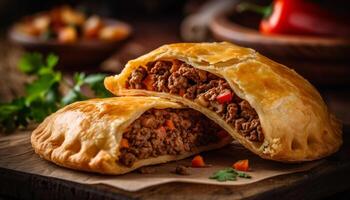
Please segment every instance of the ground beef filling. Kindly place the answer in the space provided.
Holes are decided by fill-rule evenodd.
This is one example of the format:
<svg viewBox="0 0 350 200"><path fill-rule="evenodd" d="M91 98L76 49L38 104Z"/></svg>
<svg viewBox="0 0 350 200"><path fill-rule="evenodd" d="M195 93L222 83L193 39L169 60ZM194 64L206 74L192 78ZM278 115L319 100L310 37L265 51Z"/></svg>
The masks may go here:
<svg viewBox="0 0 350 200"><path fill-rule="evenodd" d="M151 109L142 115L129 126L123 136L121 143L121 153L119 158L119 162L124 165L129 167L133 165L135 161L142 159L164 155L179 155L186 152L190 152L196 147L218 142L225 132L220 127L200 113L191 109Z"/></svg>
<svg viewBox="0 0 350 200"><path fill-rule="evenodd" d="M175 60L173 61L157 61L148 63L146 68L142 67L141 66L133 71L128 80L126 87L132 89L143 89L180 95L184 97L195 101L219 114L224 120L230 124L242 135L249 140L255 142L262 142L264 138L259 118L256 112L247 101L240 98L236 95L234 93L227 82L223 79L211 73L193 67L181 61Z"/></svg>

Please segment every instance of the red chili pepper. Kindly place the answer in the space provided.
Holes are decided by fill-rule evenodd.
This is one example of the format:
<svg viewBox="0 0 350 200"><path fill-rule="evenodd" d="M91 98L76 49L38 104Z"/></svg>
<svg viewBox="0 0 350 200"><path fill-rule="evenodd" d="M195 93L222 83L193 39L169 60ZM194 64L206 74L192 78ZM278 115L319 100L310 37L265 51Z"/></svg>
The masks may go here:
<svg viewBox="0 0 350 200"><path fill-rule="evenodd" d="M341 36L350 36L350 23L346 21L339 16L326 10L319 5L313 2L302 0L274 0L272 6L265 7L247 3L238 5L239 11L250 10L264 15L264 17L260 24L260 32L264 34L293 34L316 35Z"/></svg>
<svg viewBox="0 0 350 200"><path fill-rule="evenodd" d="M224 91L224 92L219 94L216 99L217 99L217 101L221 104L223 104L231 101L233 96L231 92L232 91L226 90L228 91Z"/></svg>

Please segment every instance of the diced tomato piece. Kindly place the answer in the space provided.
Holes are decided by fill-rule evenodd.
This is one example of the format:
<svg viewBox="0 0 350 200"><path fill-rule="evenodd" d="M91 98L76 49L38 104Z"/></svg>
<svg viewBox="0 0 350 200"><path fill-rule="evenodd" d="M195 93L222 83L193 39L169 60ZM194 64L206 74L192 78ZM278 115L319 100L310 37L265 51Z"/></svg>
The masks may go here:
<svg viewBox="0 0 350 200"><path fill-rule="evenodd" d="M122 148L129 148L129 143L127 139L123 138L122 137L121 143L120 143Z"/></svg>
<svg viewBox="0 0 350 200"><path fill-rule="evenodd" d="M147 90L152 91L153 91L153 79L152 75L148 75L143 81L143 83L145 86Z"/></svg>
<svg viewBox="0 0 350 200"><path fill-rule="evenodd" d="M225 91L224 92L219 94L216 99L217 99L217 101L221 104L227 103L232 101L233 96L231 91L227 90Z"/></svg>
<svg viewBox="0 0 350 200"><path fill-rule="evenodd" d="M174 130L175 128L175 126L172 120L167 120L166 119L165 124L170 130Z"/></svg>
<svg viewBox="0 0 350 200"><path fill-rule="evenodd" d="M196 155L192 160L192 164L191 166L196 168L200 167L204 167L206 166L202 156L198 155Z"/></svg>
<svg viewBox="0 0 350 200"><path fill-rule="evenodd" d="M235 163L234 163L232 167L237 170L242 171L248 171L249 169L249 160L247 159L243 160L240 160Z"/></svg>
<svg viewBox="0 0 350 200"><path fill-rule="evenodd" d="M166 136L166 128L165 130L164 126L159 127L156 131L156 132L160 138L165 138Z"/></svg>
<svg viewBox="0 0 350 200"><path fill-rule="evenodd" d="M185 89L180 89L179 94L181 96L183 96L185 93Z"/></svg>
<svg viewBox="0 0 350 200"><path fill-rule="evenodd" d="M220 130L217 134L221 140L222 139L227 137L230 135L224 130Z"/></svg>

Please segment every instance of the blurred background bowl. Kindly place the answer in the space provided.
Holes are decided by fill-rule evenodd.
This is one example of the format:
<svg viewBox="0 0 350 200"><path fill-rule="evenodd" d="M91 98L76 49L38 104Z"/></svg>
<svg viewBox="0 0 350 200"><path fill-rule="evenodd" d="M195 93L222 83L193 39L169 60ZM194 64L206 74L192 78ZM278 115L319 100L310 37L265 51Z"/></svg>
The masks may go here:
<svg viewBox="0 0 350 200"><path fill-rule="evenodd" d="M259 23L262 17L250 12L238 13L234 7L228 11L224 11L216 15L209 24L209 28L216 40L223 41L229 41L243 46L252 48L265 55L277 61L293 68L299 73L316 85L350 85L350 70L349 66L350 62L350 40L341 38L313 36L289 35L264 35L259 32Z"/></svg>
<svg viewBox="0 0 350 200"><path fill-rule="evenodd" d="M225 12L215 16L210 25L210 28L213 34L216 39L230 41L243 46L248 46L268 55L278 57L289 57L315 59L348 59L350 52L350 40L346 39L331 37L312 36L290 35L265 35L260 33L258 29L261 18L253 13L238 13L233 9L229 12Z"/></svg>
<svg viewBox="0 0 350 200"><path fill-rule="evenodd" d="M81 39L76 42L72 43L63 43L53 40L45 41L39 38L29 36L22 33L16 30L14 26L9 30L8 35L9 38L13 43L22 47L27 51L32 51L39 52L45 54L50 53L54 53L58 55L60 59L58 64L59 68L68 70L75 69L93 68L99 66L99 64L105 60L114 53L125 44L125 41L130 37L132 30L130 25L124 22L108 18L103 18L106 24L110 25L123 27L128 32L126 37L120 40L112 41L107 41L96 39L91 40L87 40Z"/></svg>

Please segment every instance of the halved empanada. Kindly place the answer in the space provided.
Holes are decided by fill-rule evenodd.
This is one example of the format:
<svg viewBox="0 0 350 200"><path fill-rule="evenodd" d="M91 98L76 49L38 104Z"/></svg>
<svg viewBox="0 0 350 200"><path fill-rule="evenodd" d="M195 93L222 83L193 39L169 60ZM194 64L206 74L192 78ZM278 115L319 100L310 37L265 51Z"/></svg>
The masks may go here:
<svg viewBox="0 0 350 200"><path fill-rule="evenodd" d="M65 107L48 117L32 132L31 141L35 152L44 158L65 167L86 171L91 171L106 174L122 174L143 166L156 164L181 159L205 151L221 147L231 142L232 138L219 126L199 112L162 98L152 97L117 97L115 98L88 100L74 103Z"/></svg>
<svg viewBox="0 0 350 200"><path fill-rule="evenodd" d="M149 53L134 60L129 61L120 75L106 78L105 83L106 88L116 95L141 95L165 97L182 103L201 112L216 122L225 129L236 139L246 147L263 158L287 162L294 162L318 159L337 151L342 143L341 125L328 110L320 95L312 85L294 71L263 56L251 49L239 47L226 42L220 43L185 43L165 45Z"/></svg>

